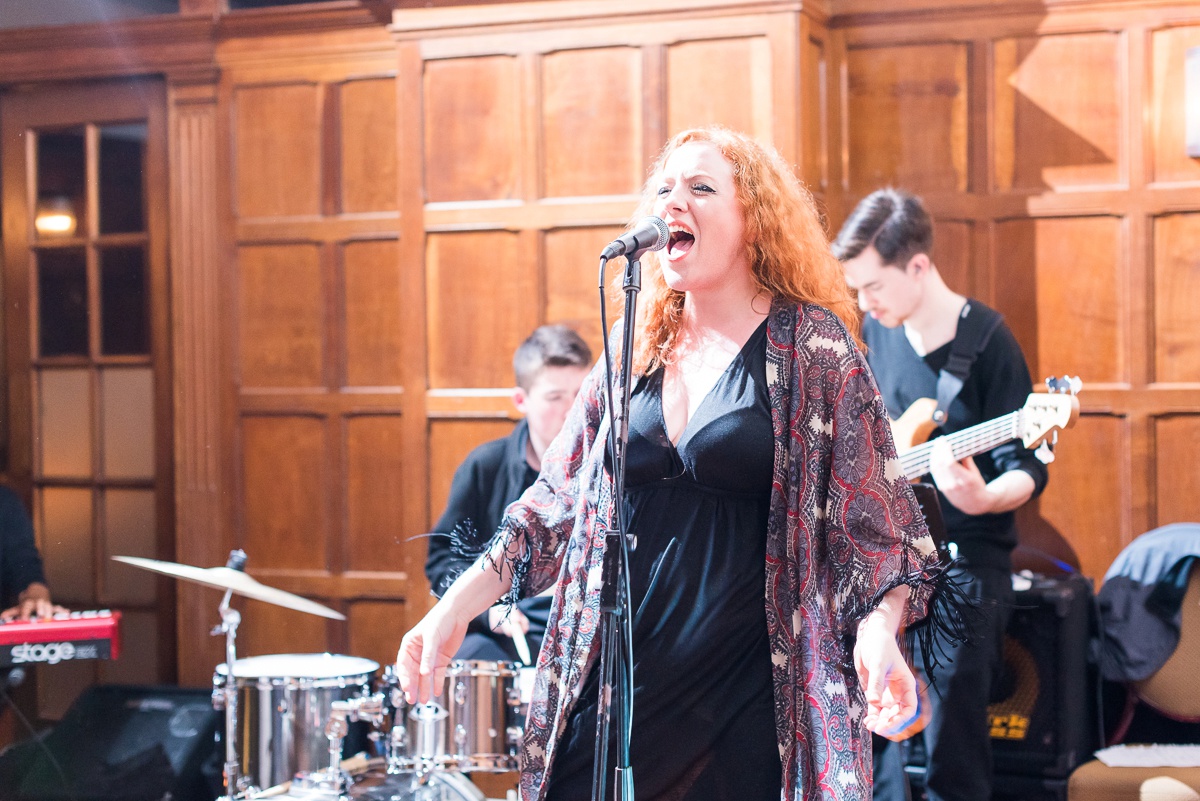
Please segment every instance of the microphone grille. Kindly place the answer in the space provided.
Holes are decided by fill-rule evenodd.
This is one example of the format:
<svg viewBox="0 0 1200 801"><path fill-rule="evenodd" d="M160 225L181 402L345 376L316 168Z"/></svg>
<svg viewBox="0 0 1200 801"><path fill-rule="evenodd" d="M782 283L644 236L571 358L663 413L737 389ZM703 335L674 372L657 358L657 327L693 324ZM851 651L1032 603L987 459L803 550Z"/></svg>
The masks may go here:
<svg viewBox="0 0 1200 801"><path fill-rule="evenodd" d="M665 221L658 217L651 215L646 218L645 222L650 223L656 230L658 235L654 244L648 250L656 251L666 246L670 235L669 228Z"/></svg>

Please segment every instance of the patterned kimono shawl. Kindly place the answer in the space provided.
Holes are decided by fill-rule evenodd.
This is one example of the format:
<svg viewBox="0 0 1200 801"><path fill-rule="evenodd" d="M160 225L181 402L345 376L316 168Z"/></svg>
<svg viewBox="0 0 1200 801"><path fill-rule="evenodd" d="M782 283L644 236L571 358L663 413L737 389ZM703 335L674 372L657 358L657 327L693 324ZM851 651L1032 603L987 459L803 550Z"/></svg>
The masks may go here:
<svg viewBox="0 0 1200 801"><path fill-rule="evenodd" d="M937 555L914 496L899 467L886 412L864 357L838 318L823 307L776 302L768 321L767 376L775 440L774 469L766 547L765 608L773 662L776 728L783 770L782 798L810 801L870 801L870 735L862 724L865 705L851 656L857 624L894 586L909 586L908 624L925 615L938 578ZM520 790L523 801L542 801L557 747L585 679L599 653L599 584L611 507L611 478L604 470L604 453L609 424L605 408L603 364L588 376L563 429L544 456L539 480L509 508L496 536L506 547L514 577L513 597L531 595L556 586L525 733Z"/></svg>

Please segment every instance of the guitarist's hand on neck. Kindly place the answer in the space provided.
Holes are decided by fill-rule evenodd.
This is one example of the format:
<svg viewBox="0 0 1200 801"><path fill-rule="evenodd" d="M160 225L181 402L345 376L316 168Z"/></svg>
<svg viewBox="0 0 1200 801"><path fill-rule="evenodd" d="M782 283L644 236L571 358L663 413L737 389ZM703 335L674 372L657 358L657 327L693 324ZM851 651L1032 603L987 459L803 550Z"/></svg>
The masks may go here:
<svg viewBox="0 0 1200 801"><path fill-rule="evenodd" d="M949 441L942 438L934 441L930 457L930 473L936 485L950 503L963 512L972 515L1007 512L1018 508L1031 498L1035 489L1034 479L1024 470L1009 470L990 482L985 481L971 457L959 461L955 459Z"/></svg>

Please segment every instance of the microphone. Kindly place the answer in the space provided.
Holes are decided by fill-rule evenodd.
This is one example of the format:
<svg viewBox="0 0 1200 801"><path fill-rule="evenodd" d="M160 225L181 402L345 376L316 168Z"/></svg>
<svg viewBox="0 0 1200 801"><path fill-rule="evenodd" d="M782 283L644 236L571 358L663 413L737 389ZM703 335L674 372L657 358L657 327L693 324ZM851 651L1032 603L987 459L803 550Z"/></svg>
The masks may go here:
<svg viewBox="0 0 1200 801"><path fill-rule="evenodd" d="M656 216L647 216L634 228L612 242L602 251L602 258L610 259L623 255L636 259L646 252L659 250L666 246L669 239L669 228L663 220Z"/></svg>

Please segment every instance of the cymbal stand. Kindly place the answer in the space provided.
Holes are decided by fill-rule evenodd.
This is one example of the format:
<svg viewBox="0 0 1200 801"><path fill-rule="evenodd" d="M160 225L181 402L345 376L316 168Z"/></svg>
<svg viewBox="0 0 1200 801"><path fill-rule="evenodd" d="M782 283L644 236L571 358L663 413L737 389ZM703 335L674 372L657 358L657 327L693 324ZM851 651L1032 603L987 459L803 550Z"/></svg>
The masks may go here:
<svg viewBox="0 0 1200 801"><path fill-rule="evenodd" d="M240 613L229 605L234 591L227 589L218 610L223 621L210 632L212 636L225 635L226 665L226 676L221 699L214 697L214 701L222 700L225 714L225 761L223 770L225 794L219 801L234 801L238 793L245 789L243 778L240 773L236 742L237 732L237 691L234 670L236 659L236 632L241 620ZM246 555L242 550L234 550L230 555L227 566L239 570L245 569Z"/></svg>

